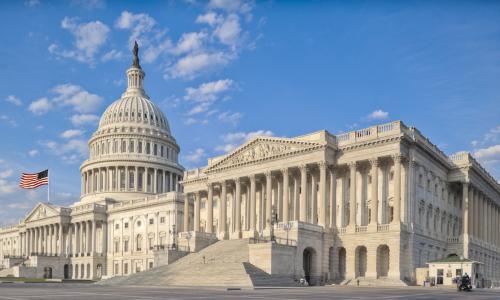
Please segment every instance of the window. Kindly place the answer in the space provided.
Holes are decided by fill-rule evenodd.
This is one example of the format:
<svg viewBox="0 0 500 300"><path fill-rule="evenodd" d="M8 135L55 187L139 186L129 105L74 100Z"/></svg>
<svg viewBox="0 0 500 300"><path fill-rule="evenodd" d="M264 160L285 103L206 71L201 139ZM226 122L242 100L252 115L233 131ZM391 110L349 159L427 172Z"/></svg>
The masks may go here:
<svg viewBox="0 0 500 300"><path fill-rule="evenodd" d="M126 141L122 141L121 152L124 153L126 152Z"/></svg>
<svg viewBox="0 0 500 300"><path fill-rule="evenodd" d="M150 269L153 268L153 262L149 262L149 267Z"/></svg>
<svg viewBox="0 0 500 300"><path fill-rule="evenodd" d="M154 146L153 151L154 149L153 154L156 156L158 153L157 148L157 144L154 144Z"/></svg>
<svg viewBox="0 0 500 300"><path fill-rule="evenodd" d="M161 149L161 157L164 157L164 147L162 144Z"/></svg>
<svg viewBox="0 0 500 300"><path fill-rule="evenodd" d="M150 142L146 143L146 154L150 154L151 150L150 147L150 143L148 143Z"/></svg>
<svg viewBox="0 0 500 300"><path fill-rule="evenodd" d="M124 268L123 272L125 275L128 274L128 263L124 263L124 267L123 270Z"/></svg>
<svg viewBox="0 0 500 300"><path fill-rule="evenodd" d="M124 224L124 228L128 228L128 222L127 222L125 223Z"/></svg>
<svg viewBox="0 0 500 300"><path fill-rule="evenodd" d="M143 172L138 172L138 191L142 191L143 189Z"/></svg>
<svg viewBox="0 0 500 300"><path fill-rule="evenodd" d="M138 221L137 223L137 227L140 227L142 223L140 222L142 221Z"/></svg>
<svg viewBox="0 0 500 300"><path fill-rule="evenodd" d="M114 275L118 275L119 271L119 264L115 264L114 269Z"/></svg>
<svg viewBox="0 0 500 300"><path fill-rule="evenodd" d="M390 180L393 180L394 178L394 173L392 170L390 173Z"/></svg>
<svg viewBox="0 0 500 300"><path fill-rule="evenodd" d="M152 250L154 246L154 239L151 235L148 240L148 246L150 250Z"/></svg>
<svg viewBox="0 0 500 300"><path fill-rule="evenodd" d="M165 223L165 217L160 217L160 223Z"/></svg>
<svg viewBox="0 0 500 300"><path fill-rule="evenodd" d="M129 187L130 189L134 189L134 185L135 181L134 178L135 172L133 171L129 171Z"/></svg>
<svg viewBox="0 0 500 300"><path fill-rule="evenodd" d="M423 178L422 174L419 174L419 177L418 182L419 186L422 186L423 184Z"/></svg>
<svg viewBox="0 0 500 300"><path fill-rule="evenodd" d="M115 229L119 229L119 224L115 224Z"/></svg>
<svg viewBox="0 0 500 300"><path fill-rule="evenodd" d="M137 151L138 153L142 153L142 141L139 141L138 143L138 147Z"/></svg>
<svg viewBox="0 0 500 300"><path fill-rule="evenodd" d="M142 244L143 240L142 235L137 235L136 242L136 251L141 251L142 249Z"/></svg>
<svg viewBox="0 0 500 300"><path fill-rule="evenodd" d="M135 152L134 149L134 141L130 141L129 146L129 152L131 153Z"/></svg>
<svg viewBox="0 0 500 300"><path fill-rule="evenodd" d="M115 251L113 252L118 253L119 251L119 241L115 241L115 250L114 248Z"/></svg>
<svg viewBox="0 0 500 300"><path fill-rule="evenodd" d="M149 219L149 223L150 225L154 224L154 219L152 218Z"/></svg>
<svg viewBox="0 0 500 300"><path fill-rule="evenodd" d="M128 252L128 244L129 246L128 240L126 241L124 241L124 247L123 251L126 252Z"/></svg>
<svg viewBox="0 0 500 300"><path fill-rule="evenodd" d="M456 269L456 274L457 278L458 276L462 276L462 269Z"/></svg>
<svg viewBox="0 0 500 300"><path fill-rule="evenodd" d="M120 172L120 189L124 189L125 187L125 171L123 170L118 171Z"/></svg>

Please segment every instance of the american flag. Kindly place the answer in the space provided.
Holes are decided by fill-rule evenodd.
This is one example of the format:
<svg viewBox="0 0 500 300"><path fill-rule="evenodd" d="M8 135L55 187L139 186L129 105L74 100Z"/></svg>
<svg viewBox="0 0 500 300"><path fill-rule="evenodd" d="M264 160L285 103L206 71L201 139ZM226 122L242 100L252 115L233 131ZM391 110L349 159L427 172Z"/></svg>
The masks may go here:
<svg viewBox="0 0 500 300"><path fill-rule="evenodd" d="M48 174L48 170L45 170L38 173L22 173L19 186L22 188L27 189L33 189L38 187L42 185L48 185L49 181Z"/></svg>

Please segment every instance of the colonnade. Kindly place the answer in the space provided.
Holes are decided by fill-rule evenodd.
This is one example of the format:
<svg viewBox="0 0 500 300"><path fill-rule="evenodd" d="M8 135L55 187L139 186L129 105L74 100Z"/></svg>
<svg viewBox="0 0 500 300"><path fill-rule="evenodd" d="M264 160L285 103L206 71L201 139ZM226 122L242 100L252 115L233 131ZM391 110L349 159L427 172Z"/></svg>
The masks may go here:
<svg viewBox="0 0 500 300"><path fill-rule="evenodd" d="M476 241L500 247L500 231L496 229L500 228L500 207L479 188L469 183L465 182L462 186L463 204L463 232Z"/></svg>
<svg viewBox="0 0 500 300"><path fill-rule="evenodd" d="M21 239L20 248L23 256L37 255L50 256L62 255L64 250L63 245L63 225L59 223L49 224L30 228L26 228L25 232L20 232Z"/></svg>
<svg viewBox="0 0 500 300"><path fill-rule="evenodd" d="M78 257L89 256L93 256L98 253L104 254L106 252L107 222L99 222L95 220L84 220L86 221L73 222L68 230L68 242L67 255ZM101 226L102 240L101 245L101 249L97 249L97 228L99 224Z"/></svg>
<svg viewBox="0 0 500 300"><path fill-rule="evenodd" d="M185 187L188 191L186 199L194 198L194 231L200 231L201 198L206 197L206 232L213 233L218 227L218 235L226 237L229 232L231 236L240 237L243 231L249 231L251 236L258 232L269 231L273 220L279 222L298 221L316 224L327 229L333 229L338 226L356 231L363 226L380 224L378 216L379 202L378 182L379 164L382 160L386 163L392 163L394 167L394 180L393 215L391 219L393 223L401 223L402 181L403 156L395 155L391 159L385 158L373 158L368 161L354 161L344 165L335 166L323 161L315 163L287 167L277 170L271 170L242 177L212 181L207 184L206 189L193 191L188 182ZM359 198L356 179L358 174L367 170L367 163L371 170L370 174L372 183L370 193L371 202L369 224L356 217L361 213L362 201L367 201L367 196ZM341 192L341 199L337 199L337 174L347 172L348 176L342 178L342 185L349 189ZM215 197L220 199L218 224L214 224L213 210ZM237 220L228 226L228 214L227 207L228 195L231 195L231 205L232 209L229 213L231 220ZM189 228L189 217L184 217L184 229ZM343 212L337 213L337 209L342 209L347 206L347 213L345 217ZM242 194L245 194L245 209L242 210ZM185 203L185 212L189 211L189 203ZM337 223L337 215L342 219Z"/></svg>
<svg viewBox="0 0 500 300"><path fill-rule="evenodd" d="M182 176L170 170L166 170L154 168L131 166L118 166L114 167L106 167L90 169L82 172L81 183L82 195L98 192L108 192L127 191L151 193L155 194L181 190L179 182L182 180Z"/></svg>

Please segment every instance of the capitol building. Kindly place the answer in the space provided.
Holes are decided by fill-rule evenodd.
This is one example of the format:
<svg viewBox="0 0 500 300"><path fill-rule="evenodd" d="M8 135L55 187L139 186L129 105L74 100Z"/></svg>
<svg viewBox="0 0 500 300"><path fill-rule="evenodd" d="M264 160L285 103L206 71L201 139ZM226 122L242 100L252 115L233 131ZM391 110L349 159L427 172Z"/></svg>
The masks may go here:
<svg viewBox="0 0 500 300"><path fill-rule="evenodd" d="M274 282L287 284L302 278L315 285L334 283L404 285L421 284L419 275L429 262L456 255L475 262L474 282L487 281L496 286L500 282L500 185L469 153L461 152L447 156L416 128L397 121L337 135L323 130L292 138L276 137L256 137L228 153L209 159L205 167L185 171L178 161L179 148L163 113L148 97L144 89L144 73L135 54L133 65L127 71L128 87L121 97L107 108L88 144L90 156L81 166L81 198L68 208L41 202L18 225L0 229L0 276L35 277L100 280L124 284L194 285L216 286L211 279L231 285L258 285L258 277Z"/></svg>

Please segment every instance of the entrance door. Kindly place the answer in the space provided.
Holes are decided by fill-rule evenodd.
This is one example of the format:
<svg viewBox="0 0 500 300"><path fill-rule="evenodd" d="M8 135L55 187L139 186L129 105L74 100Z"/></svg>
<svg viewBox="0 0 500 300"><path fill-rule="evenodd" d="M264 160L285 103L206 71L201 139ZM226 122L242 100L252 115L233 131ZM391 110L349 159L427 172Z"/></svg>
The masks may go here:
<svg viewBox="0 0 500 300"><path fill-rule="evenodd" d="M311 277L313 269L313 260L314 250L310 248L306 248L303 253L303 267L305 278L305 280L309 283L307 284L311 284Z"/></svg>

